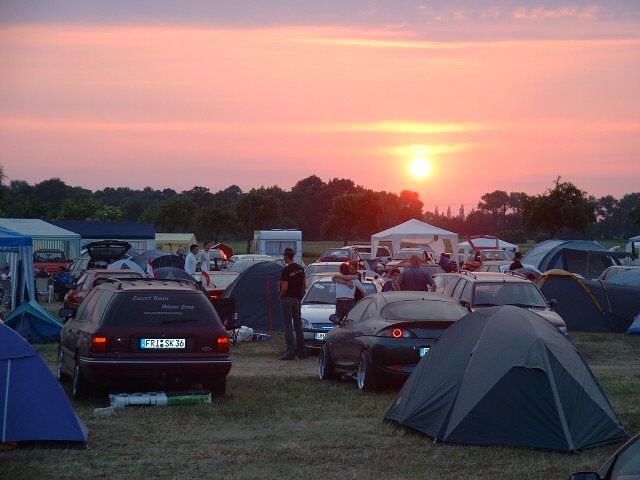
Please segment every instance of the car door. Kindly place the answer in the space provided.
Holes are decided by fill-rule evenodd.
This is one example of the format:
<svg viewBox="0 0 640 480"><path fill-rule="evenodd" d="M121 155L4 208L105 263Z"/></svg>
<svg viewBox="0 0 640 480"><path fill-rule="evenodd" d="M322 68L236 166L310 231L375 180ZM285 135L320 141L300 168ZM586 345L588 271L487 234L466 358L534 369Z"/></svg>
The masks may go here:
<svg viewBox="0 0 640 480"><path fill-rule="evenodd" d="M76 313L75 317L69 319L65 324L61 332L61 346L65 368L68 373L72 372L74 362L74 358L79 350L79 341L83 327L87 322L88 315L91 311L91 307L95 304L96 296L94 292L90 292L86 302L82 303Z"/></svg>
<svg viewBox="0 0 640 480"><path fill-rule="evenodd" d="M342 368L349 367L351 363L349 355L351 339L355 334L357 321L361 318L366 309L373 300L370 298L366 297L358 302L348 314L344 323L334 328L330 334L330 342L329 342L335 363Z"/></svg>
<svg viewBox="0 0 640 480"><path fill-rule="evenodd" d="M372 334L371 324L370 320L376 315L378 309L376 299L372 299L365 308L361 316L354 318L350 322L351 335L345 339L344 348L345 359L356 369L360 356L362 350L367 348Z"/></svg>

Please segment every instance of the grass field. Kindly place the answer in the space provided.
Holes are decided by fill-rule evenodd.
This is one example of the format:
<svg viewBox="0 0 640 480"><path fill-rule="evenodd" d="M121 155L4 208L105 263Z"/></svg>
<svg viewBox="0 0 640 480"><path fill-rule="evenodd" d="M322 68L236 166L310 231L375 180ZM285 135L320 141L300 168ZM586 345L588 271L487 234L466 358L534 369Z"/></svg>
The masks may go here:
<svg viewBox="0 0 640 480"><path fill-rule="evenodd" d="M93 409L109 404L105 396L73 403L90 430L88 450L17 450L0 453L0 479L157 478L224 478L245 479L268 478L510 479L566 479L571 471L598 467L620 444L592 449L576 454L564 454L514 448L459 446L434 443L430 438L397 428L381 421L397 392L387 391L363 394L358 392L353 381L321 382L316 375L317 357L291 363L276 360L284 345L282 334L275 334L271 342L246 343L232 349L233 367L229 377L227 396L215 399L211 405L172 407L127 408L107 417L92 417ZM632 435L640 430L640 338L616 334L573 334L573 339L602 384L627 431ZM55 345L39 346L40 353L53 370L55 359Z"/></svg>

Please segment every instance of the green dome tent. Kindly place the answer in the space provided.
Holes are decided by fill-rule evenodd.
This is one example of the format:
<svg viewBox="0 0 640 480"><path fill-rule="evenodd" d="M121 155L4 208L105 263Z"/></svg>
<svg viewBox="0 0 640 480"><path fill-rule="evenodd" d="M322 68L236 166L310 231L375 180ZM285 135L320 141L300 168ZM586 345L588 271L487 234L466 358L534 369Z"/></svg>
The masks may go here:
<svg viewBox="0 0 640 480"><path fill-rule="evenodd" d="M481 445L504 445L564 451L578 450L618 441L627 436L611 405L590 369L570 341L539 315L513 305L483 309L463 317L445 331L419 363L393 402L385 418L445 442Z"/></svg>

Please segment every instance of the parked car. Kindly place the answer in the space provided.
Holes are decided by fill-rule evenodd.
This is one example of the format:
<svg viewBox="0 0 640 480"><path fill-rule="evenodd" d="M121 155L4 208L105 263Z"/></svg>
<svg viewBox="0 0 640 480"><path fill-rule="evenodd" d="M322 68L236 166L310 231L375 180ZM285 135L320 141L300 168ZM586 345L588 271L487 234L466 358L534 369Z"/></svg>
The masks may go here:
<svg viewBox="0 0 640 480"><path fill-rule="evenodd" d="M69 266L71 262L67 257L64 251L57 249L37 249L33 255L33 266L41 273L52 274L59 271L59 268L62 267L66 270Z"/></svg>
<svg viewBox="0 0 640 480"><path fill-rule="evenodd" d="M640 434L636 434L633 438L628 441L610 457L606 461L597 472L578 472L574 473L570 476L570 480L635 480L640 479Z"/></svg>
<svg viewBox="0 0 640 480"><path fill-rule="evenodd" d="M341 248L326 249L317 261L318 262L338 262L342 263L345 262L354 261L363 266L363 260L357 251L355 247L343 247Z"/></svg>
<svg viewBox="0 0 640 480"><path fill-rule="evenodd" d="M481 250L472 250L466 262L464 263L463 268L470 271L474 271L485 265L496 265L498 266L505 265L509 266L513 262L513 258L510 253L505 250L493 249L495 250L487 249L483 249Z"/></svg>
<svg viewBox="0 0 640 480"><path fill-rule="evenodd" d="M345 262L314 262L306 266L305 271L305 277L309 278L310 276L315 275L334 275L340 273L340 265Z"/></svg>
<svg viewBox="0 0 640 480"><path fill-rule="evenodd" d="M387 263L385 267L388 271L394 268L405 266L409 264L409 260L412 255L418 255L420 258L422 263L435 263L431 252L425 248L421 247L413 247L409 248L400 248Z"/></svg>
<svg viewBox="0 0 640 480"><path fill-rule="evenodd" d="M312 283L308 284L308 288L302 300L301 309L302 324L305 341L305 345L308 350L314 351L321 348L326 332L330 330L335 326L329 318L335 311L336 300L335 291L335 283L329 278L317 278ZM368 294L378 293L381 289L378 283L364 281L363 284Z"/></svg>
<svg viewBox="0 0 640 480"><path fill-rule="evenodd" d="M444 289L444 294L453 298L470 311L474 311L479 308L504 305L513 305L531 310L547 320L563 333L567 334L567 327L562 317L552 310L551 306L556 304L555 299L548 302L535 284L523 276L511 273L466 272L451 274Z"/></svg>
<svg viewBox="0 0 640 480"><path fill-rule="evenodd" d="M145 382L176 384L201 384L216 394L224 394L226 387L226 377L231 367L229 352L229 338L211 301L192 281L144 280L108 282L98 286L89 293L78 309L62 308L59 315L67 320L62 330L58 351L57 374L59 380L72 379L72 394L76 398L91 394L96 387L122 380L135 381L137 390Z"/></svg>
<svg viewBox="0 0 640 480"><path fill-rule="evenodd" d="M353 245L362 258L367 259L378 259L384 264L391 259L392 255L390 249L386 246L378 246L376 254L372 255L371 249L371 245Z"/></svg>
<svg viewBox="0 0 640 480"><path fill-rule="evenodd" d="M85 247L89 258L86 268L91 269L97 268L104 269L111 263L124 258L127 253L131 248L131 244L125 241L111 240L102 240L88 243Z"/></svg>
<svg viewBox="0 0 640 480"><path fill-rule="evenodd" d="M392 383L401 383L407 379L416 365L444 330L469 312L451 298L435 293L407 291L378 293L366 297L356 304L344 321L326 333L319 357L319 377L324 380L337 378L340 374L355 375L359 390L371 390ZM334 314L331 321L339 321Z"/></svg>
<svg viewBox="0 0 640 480"><path fill-rule="evenodd" d="M77 258L69 265L67 272L77 281L80 277L87 269L90 259L89 255L84 255Z"/></svg>
<svg viewBox="0 0 640 480"><path fill-rule="evenodd" d="M73 287L66 294L64 300L64 307L69 307L77 310L90 291L97 286L103 283L109 278L144 278L139 272L128 270L117 270L93 269L85 272L75 283Z"/></svg>

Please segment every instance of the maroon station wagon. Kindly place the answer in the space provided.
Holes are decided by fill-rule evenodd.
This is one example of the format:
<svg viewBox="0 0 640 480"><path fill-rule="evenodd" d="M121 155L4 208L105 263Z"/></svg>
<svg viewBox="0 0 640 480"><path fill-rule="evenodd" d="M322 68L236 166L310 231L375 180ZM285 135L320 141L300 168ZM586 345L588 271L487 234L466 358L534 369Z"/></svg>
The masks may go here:
<svg viewBox="0 0 640 480"><path fill-rule="evenodd" d="M68 319L62 330L58 353L57 372L59 380L72 379L72 391L75 399L93 393L95 387L123 380L145 383L150 380L169 385L201 384L215 394L222 395L226 389L226 377L231 367L228 335L207 295L190 281L134 279L128 280L111 280L92 289L78 309L64 308L60 310L60 316Z"/></svg>

